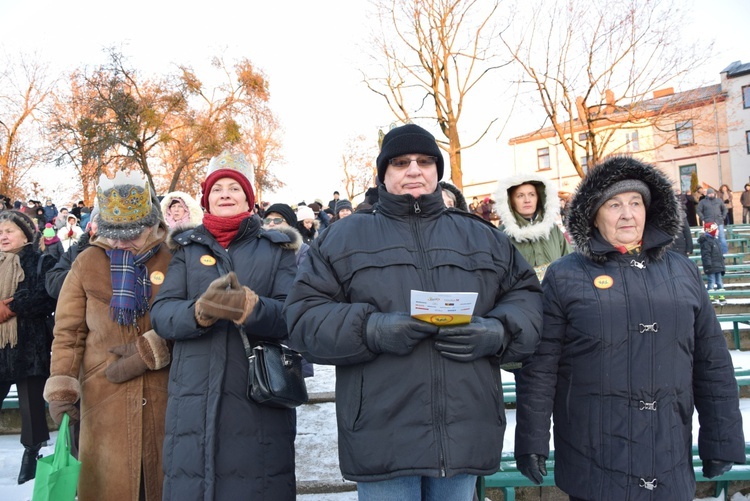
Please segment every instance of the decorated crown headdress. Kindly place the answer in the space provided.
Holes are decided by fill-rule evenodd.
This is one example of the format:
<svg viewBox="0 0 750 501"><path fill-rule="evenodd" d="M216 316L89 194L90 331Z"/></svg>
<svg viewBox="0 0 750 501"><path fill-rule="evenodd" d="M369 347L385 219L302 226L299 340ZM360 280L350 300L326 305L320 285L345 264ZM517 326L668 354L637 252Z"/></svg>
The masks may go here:
<svg viewBox="0 0 750 501"><path fill-rule="evenodd" d="M238 171L246 177L251 185L254 184L254 171L243 153L229 149L226 149L217 156L211 158L207 168L207 176L218 170L225 169Z"/></svg>
<svg viewBox="0 0 750 501"><path fill-rule="evenodd" d="M104 173L100 176L97 192L99 233L108 238L129 239L135 238L147 227L156 225L161 218L160 209L153 201L153 193L148 181L141 173L118 171L111 180Z"/></svg>

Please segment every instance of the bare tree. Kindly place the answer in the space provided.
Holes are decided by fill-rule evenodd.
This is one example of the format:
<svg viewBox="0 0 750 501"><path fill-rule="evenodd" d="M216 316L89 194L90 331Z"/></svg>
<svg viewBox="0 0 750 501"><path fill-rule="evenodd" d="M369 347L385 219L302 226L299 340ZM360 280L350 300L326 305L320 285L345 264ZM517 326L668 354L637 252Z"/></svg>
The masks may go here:
<svg viewBox="0 0 750 501"><path fill-rule="evenodd" d="M562 146L580 176L585 175L582 158L593 164L616 149L613 139L619 132L642 127L645 120L658 129L674 127L674 114L680 108L672 97L657 102L653 98L654 92L679 79L707 59L708 52L680 35L682 26L686 24L685 13L678 0L544 0L522 4L528 9L528 18L517 17L514 27L500 34L502 41L522 73L521 83L534 88L546 116L544 126L552 126L556 140Z"/></svg>
<svg viewBox="0 0 750 501"><path fill-rule="evenodd" d="M461 151L475 145L486 135L497 118L491 119L480 133L465 145L459 132L459 126L469 94L476 89L485 76L508 63L498 63L493 48L498 1L460 0L373 0L380 19L380 33L375 35L374 46L377 53L372 56L382 64L383 77L363 77L370 90L382 96L397 119L405 123L421 118L435 119L446 139L438 139L439 146L447 152L450 159L452 183L462 190ZM477 102L476 108L487 107L487 103Z"/></svg>
<svg viewBox="0 0 750 501"><path fill-rule="evenodd" d="M82 189L82 198L87 206L92 206L99 177L105 171L109 159L107 155L108 143L96 136L95 128L96 120L92 106L96 98L91 88L86 85L84 75L79 71L75 71L70 75L68 88L57 87L50 100L46 123L46 137L51 149L51 157L58 166L73 166Z"/></svg>
<svg viewBox="0 0 750 501"><path fill-rule="evenodd" d="M55 82L47 76L47 67L34 57L22 55L15 61L7 58L0 76L0 193L13 198L21 198L23 194L21 184L24 175L34 166L44 161L39 128L41 121L41 107L50 94Z"/></svg>
<svg viewBox="0 0 750 501"><path fill-rule="evenodd" d="M373 159L377 157L377 152L370 140L363 135L360 135L349 140L341 157L344 176L343 181L348 199L352 200L357 196L365 192L370 186L374 186L377 172Z"/></svg>
<svg viewBox="0 0 750 501"><path fill-rule="evenodd" d="M276 118L268 107L264 105L256 108L244 117L249 123L243 129L242 149L254 169L254 187L256 200L261 201L266 190L273 192L286 185L275 174L272 168L282 163L284 158L281 152L282 144L279 137L281 130Z"/></svg>

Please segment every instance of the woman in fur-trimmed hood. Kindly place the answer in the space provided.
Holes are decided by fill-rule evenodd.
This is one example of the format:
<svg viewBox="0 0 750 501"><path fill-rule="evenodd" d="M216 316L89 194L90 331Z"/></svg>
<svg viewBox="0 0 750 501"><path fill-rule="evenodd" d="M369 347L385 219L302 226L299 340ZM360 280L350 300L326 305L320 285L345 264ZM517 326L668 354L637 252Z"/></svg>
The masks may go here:
<svg viewBox="0 0 750 501"><path fill-rule="evenodd" d="M693 409L698 411L700 427L697 442L705 476L710 479L745 461L743 430L733 365L724 336L696 266L685 256L668 249L680 229L680 216L670 180L654 167L629 157L615 156L594 167L583 180L569 206L568 226L577 250L549 265L544 282L544 329L538 350L517 374L517 419L515 453L519 470L538 485L547 473L543 463L549 455L550 421L554 415L555 484L574 499L686 500L694 497L695 481L692 458Z"/></svg>
<svg viewBox="0 0 750 501"><path fill-rule="evenodd" d="M545 270L549 264L572 250L556 222L559 212L559 202L556 195L557 191L552 181L533 173L526 173L499 180L495 196L497 211L502 223L501 229L511 240L524 257L534 268L539 279L543 279Z"/></svg>
<svg viewBox="0 0 750 501"><path fill-rule="evenodd" d="M170 229L177 227L196 226L202 223L203 212L198 202L189 194L179 191L174 191L164 195L160 203L162 212L166 222Z"/></svg>

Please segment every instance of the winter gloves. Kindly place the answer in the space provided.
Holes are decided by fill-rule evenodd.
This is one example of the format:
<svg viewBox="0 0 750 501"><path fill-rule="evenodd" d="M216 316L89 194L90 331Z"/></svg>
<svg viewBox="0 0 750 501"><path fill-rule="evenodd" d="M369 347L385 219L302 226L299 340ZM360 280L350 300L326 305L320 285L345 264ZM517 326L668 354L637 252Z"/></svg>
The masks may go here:
<svg viewBox="0 0 750 501"><path fill-rule="evenodd" d="M241 286L235 273L231 272L211 282L207 289L195 303L195 316L197 323L203 327L208 327L214 324L218 319L227 319L239 324L243 323L254 308L258 301L258 295L247 287Z"/></svg>
<svg viewBox="0 0 750 501"><path fill-rule="evenodd" d="M433 336L436 340L435 347L443 357L459 362L469 362L487 356L499 355L504 348L505 330L501 321L492 318L472 317L470 324L454 325L441 327L415 319L406 313L372 313L368 318L365 330L365 343L371 352L408 355L420 341Z"/></svg>
<svg viewBox="0 0 750 501"><path fill-rule="evenodd" d="M709 479L716 477L731 470L733 466L733 462L729 462L721 460L703 460L703 467L702 471L704 476Z"/></svg>
<svg viewBox="0 0 750 501"><path fill-rule="evenodd" d="M79 421L80 417L80 412L78 408L75 404L79 401L81 388L79 381L75 378L68 376L60 375L58 376L51 376L46 382L43 394L44 399L49 403L49 412L51 417L55 423L60 424L65 412L69 415L71 423Z"/></svg>
<svg viewBox="0 0 750 501"><path fill-rule="evenodd" d="M546 461L547 458L545 456L532 453L518 456L516 459L517 468L522 474L535 484L538 485L542 484L543 480L542 476L547 476Z"/></svg>
<svg viewBox="0 0 750 501"><path fill-rule="evenodd" d="M435 348L446 358L461 362L469 362L487 356L497 356L504 349L505 331L502 321L492 318L472 317L471 322L467 324L456 325L441 327L436 337Z"/></svg>
<svg viewBox="0 0 750 501"><path fill-rule="evenodd" d="M387 353L397 355L408 355L420 341L433 336L438 333L438 327L432 324L418 320L405 313L396 312L392 313L383 313L375 312L368 317L365 330L365 343L370 351L377 353Z"/></svg>
<svg viewBox="0 0 750 501"><path fill-rule="evenodd" d="M153 328L132 342L112 348L108 351L120 357L109 365L104 372L109 381L115 383L123 383L141 375L148 370L158 370L168 365L171 359L170 352L165 340L159 337Z"/></svg>

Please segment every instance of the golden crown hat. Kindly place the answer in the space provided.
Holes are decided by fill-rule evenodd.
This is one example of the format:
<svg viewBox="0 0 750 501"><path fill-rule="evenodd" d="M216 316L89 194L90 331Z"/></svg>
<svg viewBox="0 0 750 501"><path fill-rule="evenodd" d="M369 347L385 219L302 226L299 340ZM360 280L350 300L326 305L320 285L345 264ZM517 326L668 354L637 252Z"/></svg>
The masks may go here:
<svg viewBox="0 0 750 501"><path fill-rule="evenodd" d="M156 225L161 218L159 205L153 203L151 188L147 179L139 172L130 172L118 171L111 180L103 173L100 177L97 192L99 233L107 238L127 240L137 238L145 228Z"/></svg>
<svg viewBox="0 0 750 501"><path fill-rule="evenodd" d="M234 150L226 149L217 156L211 158L207 168L207 177L217 170L227 169L237 171L244 175L252 186L254 183L254 171L244 154Z"/></svg>

